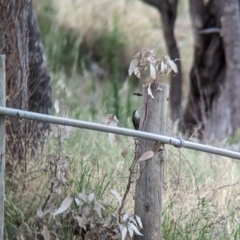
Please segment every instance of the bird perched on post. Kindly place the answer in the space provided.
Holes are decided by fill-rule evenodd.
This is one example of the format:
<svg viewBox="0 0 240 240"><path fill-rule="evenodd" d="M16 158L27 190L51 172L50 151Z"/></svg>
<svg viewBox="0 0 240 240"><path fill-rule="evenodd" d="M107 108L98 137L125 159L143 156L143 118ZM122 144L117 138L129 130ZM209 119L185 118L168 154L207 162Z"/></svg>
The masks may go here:
<svg viewBox="0 0 240 240"><path fill-rule="evenodd" d="M140 120L140 116L137 110L137 109L133 111L132 116L132 122L135 129L135 130L139 130Z"/></svg>

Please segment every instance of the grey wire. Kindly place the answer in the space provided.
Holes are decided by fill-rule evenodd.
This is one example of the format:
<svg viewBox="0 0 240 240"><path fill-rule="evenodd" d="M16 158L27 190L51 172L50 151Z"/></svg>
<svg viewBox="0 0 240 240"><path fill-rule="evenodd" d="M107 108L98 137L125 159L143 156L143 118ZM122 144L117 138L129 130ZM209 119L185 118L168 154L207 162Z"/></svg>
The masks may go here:
<svg viewBox="0 0 240 240"><path fill-rule="evenodd" d="M192 142L183 140L184 139L170 137L142 131L138 131L130 129L117 127L84 121L66 118L38 113L21 110L10 108L4 107L0 107L0 115L12 116L15 117L35 120L39 121L52 123L54 124L65 125L74 127L87 129L104 132L113 133L121 135L129 136L142 139L146 139L156 141L163 143L172 145L176 147L182 147L195 150L214 154L240 160L240 153L224 149L202 144Z"/></svg>

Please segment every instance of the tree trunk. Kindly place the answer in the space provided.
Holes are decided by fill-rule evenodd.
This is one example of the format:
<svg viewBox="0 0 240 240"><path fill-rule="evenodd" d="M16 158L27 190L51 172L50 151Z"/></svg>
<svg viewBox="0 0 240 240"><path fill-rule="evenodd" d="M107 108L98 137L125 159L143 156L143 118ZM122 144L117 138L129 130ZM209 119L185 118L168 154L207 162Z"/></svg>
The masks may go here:
<svg viewBox="0 0 240 240"><path fill-rule="evenodd" d="M177 16L177 12L178 0L168 1L170 0L145 0L143 1L157 8L161 15L161 19L163 28L164 36L170 58L174 60L176 59L180 59L180 54L177 45L174 33L174 29L175 21ZM182 80L181 63L180 61L176 61L179 73L175 76L172 72L171 75L171 82L170 95L171 117L172 121L181 120L181 109L182 87Z"/></svg>
<svg viewBox="0 0 240 240"><path fill-rule="evenodd" d="M239 127L240 129L240 96L239 98L240 90L240 83L239 79L240 73L240 27L239 4L238 0L221 0L222 11L222 15L221 20L222 29L221 34L223 39L227 68L226 77L227 89L229 93L231 106L231 126L234 134Z"/></svg>
<svg viewBox="0 0 240 240"><path fill-rule="evenodd" d="M31 3L31 9L28 17L29 37L29 41L28 45L29 49L29 67L28 90L29 97L28 102L28 110L45 114L51 114L51 104L52 106L51 99L52 91L50 83L50 74L47 67L47 63L42 42L40 36L40 32L33 9ZM40 131L49 127L49 124L47 123L36 122L34 125L34 132L39 133Z"/></svg>
<svg viewBox="0 0 240 240"><path fill-rule="evenodd" d="M212 134L219 137L225 135L229 131L227 122L229 119L229 112L227 115L228 104L227 98L225 104L227 108L222 109L219 103L223 103L228 95L225 91L224 83L225 79L225 60L223 44L220 34L220 28L221 28L219 7L215 2L217 1L210 0L205 6L203 0L190 0L190 11L191 17L195 40L194 53L194 60L190 75L190 91L188 103L184 117L184 127L192 134L195 130L199 130L200 137L205 137L209 138L211 133ZM216 128L216 122L222 122L221 129ZM223 100L222 96L226 97Z"/></svg>
<svg viewBox="0 0 240 240"><path fill-rule="evenodd" d="M190 75L190 91L188 103L184 117L184 128L191 133L198 129L201 138L212 139L223 139L234 131L240 126L239 107L239 102L236 91L239 87L237 80L239 69L239 34L239 17L238 0L231 2L230 13L225 18L227 5L226 1L212 0L205 4L203 0L190 0L190 11L195 38L194 60ZM228 19L225 28L221 18L223 20ZM233 61L234 51L237 57ZM231 21L232 27L228 26ZM234 44L232 48L230 44ZM234 113L237 116L233 117ZM231 65L231 70L229 71Z"/></svg>
<svg viewBox="0 0 240 240"><path fill-rule="evenodd" d="M51 108L51 96L50 77L46 65L46 59L44 55L39 32L35 17L33 13L32 2L28 0L0 0L0 33L0 53L6 55L6 94L7 98L6 105L9 107L46 113L49 113ZM40 130L45 128L48 126L41 123L32 124L31 121L14 118L8 118L7 125L7 150L8 158L7 165L15 165L20 163L26 155L26 150L31 137L36 134L36 129ZM9 164L14 158L16 162ZM20 167L26 168L25 163Z"/></svg>

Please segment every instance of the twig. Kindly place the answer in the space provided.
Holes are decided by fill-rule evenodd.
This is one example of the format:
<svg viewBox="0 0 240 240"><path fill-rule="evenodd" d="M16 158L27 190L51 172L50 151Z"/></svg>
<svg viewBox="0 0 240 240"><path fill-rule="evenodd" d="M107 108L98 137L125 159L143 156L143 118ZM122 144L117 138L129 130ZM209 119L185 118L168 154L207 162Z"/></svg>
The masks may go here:
<svg viewBox="0 0 240 240"><path fill-rule="evenodd" d="M212 190L216 191L227 187L232 187L239 184L240 182L239 181L232 184L229 184L221 186L215 189Z"/></svg>
<svg viewBox="0 0 240 240"><path fill-rule="evenodd" d="M126 199L131 187L131 185L133 182L134 169L136 165L137 161L136 160L136 154L135 152L135 156L133 161L129 169L130 175L129 173L128 179L127 186L123 196L121 204L118 211L119 222L120 222L120 218L122 210L124 206Z"/></svg>
<svg viewBox="0 0 240 240"><path fill-rule="evenodd" d="M55 183L51 182L50 192L45 201L42 207L42 211L44 211L45 208L53 192L54 184ZM56 176L57 170L57 165L55 164L54 175L55 176ZM57 162L59 160L60 156L61 155L59 155L55 163Z"/></svg>
<svg viewBox="0 0 240 240"><path fill-rule="evenodd" d="M211 27L213 28L208 28L195 31L198 33L196 34L210 34L219 33L220 34L221 33L221 29L216 27Z"/></svg>

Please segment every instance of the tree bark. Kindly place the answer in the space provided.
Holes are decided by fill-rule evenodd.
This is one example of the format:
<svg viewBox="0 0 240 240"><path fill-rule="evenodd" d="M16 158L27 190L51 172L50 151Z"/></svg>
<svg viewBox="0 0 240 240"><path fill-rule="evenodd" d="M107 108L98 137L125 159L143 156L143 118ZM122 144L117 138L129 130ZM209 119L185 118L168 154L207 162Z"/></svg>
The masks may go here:
<svg viewBox="0 0 240 240"><path fill-rule="evenodd" d="M170 0L145 0L143 1L157 8L161 15L161 19L163 28L164 36L166 44L170 58L174 60L176 59L180 59L180 55L174 33L174 28L177 15L178 0L168 1ZM180 61L176 61L177 66L179 71L177 75L171 74L171 82L170 95L171 117L172 121L181 120L181 110L182 88L182 78L181 63Z"/></svg>
<svg viewBox="0 0 240 240"><path fill-rule="evenodd" d="M203 0L190 0L190 11L195 39L194 60L190 75L190 91L188 103L184 116L184 128L191 133L198 129L200 138L212 139L216 139L220 140L232 133L240 126L240 109L238 96L239 86L237 79L239 75L239 60L240 56L239 51L239 25L240 21L239 16L239 1L237 0L228 2L224 1L212 0L205 4Z"/></svg>
<svg viewBox="0 0 240 240"><path fill-rule="evenodd" d="M223 39L225 55L227 66L226 64L227 70L226 75L227 89L229 92L231 107L231 127L234 134L239 127L240 129L240 96L239 98L240 90L240 83L239 79L240 73L240 27L239 4L238 0L221 0L222 11L222 15L221 20L222 29L221 34Z"/></svg>
<svg viewBox="0 0 240 240"><path fill-rule="evenodd" d="M137 240L148 239L150 240L161 239L161 219L163 172L163 166L166 159L166 155L163 144L144 139L140 139L136 146L136 151L135 160L137 161L141 155L147 151L151 150L155 152L154 156L150 159L139 163L140 167L140 175L137 181L136 185L135 208L135 213L141 218L143 225L142 236L137 236L133 239ZM154 95L155 99L149 99L149 95L145 86L143 89L143 97L141 113L140 130L147 132L164 135L165 133L166 127L167 105L169 93L169 85L161 83L154 83L151 88ZM157 88L161 88L163 91L156 91Z"/></svg>
<svg viewBox="0 0 240 240"><path fill-rule="evenodd" d="M51 98L52 92L50 80L50 74L48 68L43 46L40 35L40 31L37 23L35 14L33 10L32 3L31 4L31 9L28 17L29 37L29 41L28 45L29 49L29 67L28 90L29 97L28 102L28 110L45 114L51 114L51 105L52 107ZM49 127L49 124L47 123L36 122L34 126L34 132L39 133L40 131Z"/></svg>
<svg viewBox="0 0 240 240"><path fill-rule="evenodd" d="M51 97L50 76L46 66L46 59L44 55L39 32L35 17L33 13L32 4L32 0L0 0L0 53L6 55L6 105L9 107L46 113L49 113L51 108ZM31 137L36 134L36 130L44 129L49 126L41 123L34 124L30 121L14 118L8 118L6 127L8 136L7 139L7 153L9 156L7 164L10 164L10 159L16 161L13 165L19 164L26 155L26 150ZM25 164L22 168L26 168Z"/></svg>

